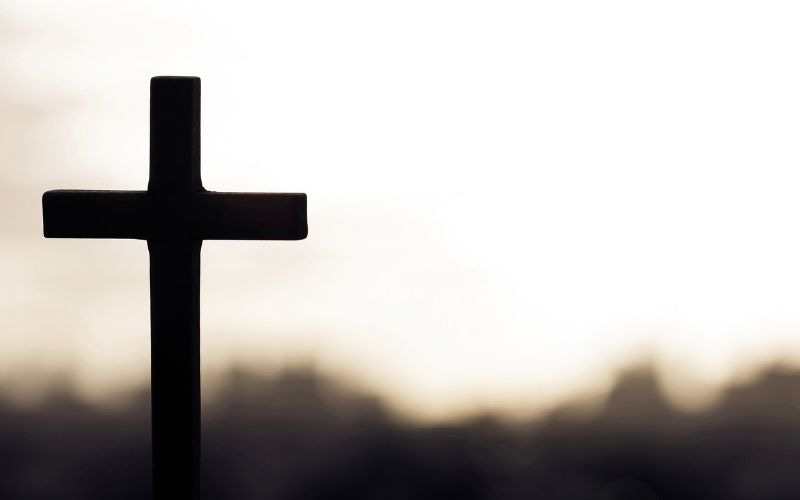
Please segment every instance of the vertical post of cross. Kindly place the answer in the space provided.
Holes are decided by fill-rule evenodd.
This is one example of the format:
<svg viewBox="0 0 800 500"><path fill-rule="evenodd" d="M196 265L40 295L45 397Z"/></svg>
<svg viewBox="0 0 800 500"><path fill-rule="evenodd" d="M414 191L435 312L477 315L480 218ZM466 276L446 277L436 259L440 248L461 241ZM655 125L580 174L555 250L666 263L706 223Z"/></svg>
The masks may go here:
<svg viewBox="0 0 800 500"><path fill-rule="evenodd" d="M150 257L152 442L153 450L153 491L155 500L200 500L200 251L202 240L164 239L147 240ZM200 79L188 77L156 77L151 80L150 137L150 176L147 193L157 205L169 205L198 191L203 191L200 174Z"/></svg>

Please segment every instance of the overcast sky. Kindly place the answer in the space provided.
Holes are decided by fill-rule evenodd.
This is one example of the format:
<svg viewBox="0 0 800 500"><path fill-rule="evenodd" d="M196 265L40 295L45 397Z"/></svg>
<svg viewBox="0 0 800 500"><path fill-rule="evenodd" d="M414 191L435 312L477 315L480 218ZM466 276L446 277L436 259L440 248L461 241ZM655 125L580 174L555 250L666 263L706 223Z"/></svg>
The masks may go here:
<svg viewBox="0 0 800 500"><path fill-rule="evenodd" d="M208 374L236 362L273 370L303 359L381 390L400 406L430 416L488 406L511 409L544 407L574 392L602 390L617 365L647 354L671 372L671 391L688 402L747 367L777 357L794 360L800 352L800 174L800 70L798 64L800 6L793 2L579 2L485 1L193 2L5 1L0 9L0 297L0 382L26 388L36 373L73 373L83 393L94 397L146 378L149 368L147 254L144 241L44 240L41 236L40 193L53 188L144 189L147 181L149 77L164 74L201 76L203 84L203 180L211 190L308 192L310 237L302 242L206 242L203 248L202 322L203 362Z"/></svg>

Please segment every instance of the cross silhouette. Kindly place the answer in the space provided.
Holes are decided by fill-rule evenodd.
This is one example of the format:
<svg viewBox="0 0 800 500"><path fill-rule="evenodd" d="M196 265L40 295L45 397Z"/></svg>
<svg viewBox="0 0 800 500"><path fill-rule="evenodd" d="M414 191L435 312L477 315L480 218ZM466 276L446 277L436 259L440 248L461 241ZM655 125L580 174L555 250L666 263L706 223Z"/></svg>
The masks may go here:
<svg viewBox="0 0 800 500"><path fill-rule="evenodd" d="M240 193L209 192L203 188L200 173L200 78L162 76L151 78L150 139L150 177L147 191L91 191L53 190L43 194L44 237L61 238L122 238L147 240L150 257L152 440L153 448L153 493L156 500L196 500L200 498L200 335L199 320L200 252L202 240L298 240L307 237L306 194Z"/></svg>

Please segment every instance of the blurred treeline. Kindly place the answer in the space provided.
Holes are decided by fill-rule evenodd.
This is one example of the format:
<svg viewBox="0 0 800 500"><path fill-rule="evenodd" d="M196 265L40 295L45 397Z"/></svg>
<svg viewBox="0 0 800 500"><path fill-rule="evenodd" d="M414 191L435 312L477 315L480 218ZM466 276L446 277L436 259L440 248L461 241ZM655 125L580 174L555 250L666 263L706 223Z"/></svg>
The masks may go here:
<svg viewBox="0 0 800 500"><path fill-rule="evenodd" d="M431 499L571 500L576 499L750 499L800 499L800 371L775 366L749 382L729 387L715 406L702 412L684 413L669 404L652 369L640 368L624 372L605 401L592 415L578 415L566 408L515 425L489 415L444 425L412 425L394 417L376 397L356 391L311 370L291 370L273 378L239 370L229 373L219 396L208 402L204 410L204 499L260 499L291 500L332 499L420 500ZM56 392L35 409L0 401L0 500L67 499L149 499L149 397L144 389L124 405L113 409L89 406L66 389Z"/></svg>

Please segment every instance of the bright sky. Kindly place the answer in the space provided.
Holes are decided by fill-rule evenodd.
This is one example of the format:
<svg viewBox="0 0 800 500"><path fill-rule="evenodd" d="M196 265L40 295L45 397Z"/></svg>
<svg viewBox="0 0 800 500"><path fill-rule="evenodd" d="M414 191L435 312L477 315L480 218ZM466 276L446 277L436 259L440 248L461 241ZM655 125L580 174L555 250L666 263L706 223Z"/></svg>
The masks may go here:
<svg viewBox="0 0 800 500"><path fill-rule="evenodd" d="M40 194L51 188L144 189L148 176L148 78L158 74L198 75L203 81L203 180L213 190L308 192L310 237L302 243L207 242L203 251L203 364L209 372L237 362L273 370L302 358L381 390L401 406L423 415L442 415L484 406L507 409L544 407L574 392L601 389L620 362L650 352L671 372L675 393L688 399L735 374L742 366L776 357L795 359L800 352L800 70L800 6L796 2L680 1L661 3L634 1L367 1L225 2L132 2L4 1L0 17L0 245L0 382L24 386L20 373L74 371L81 388L91 396L148 376L147 254L144 242L43 240L40 236Z"/></svg>

